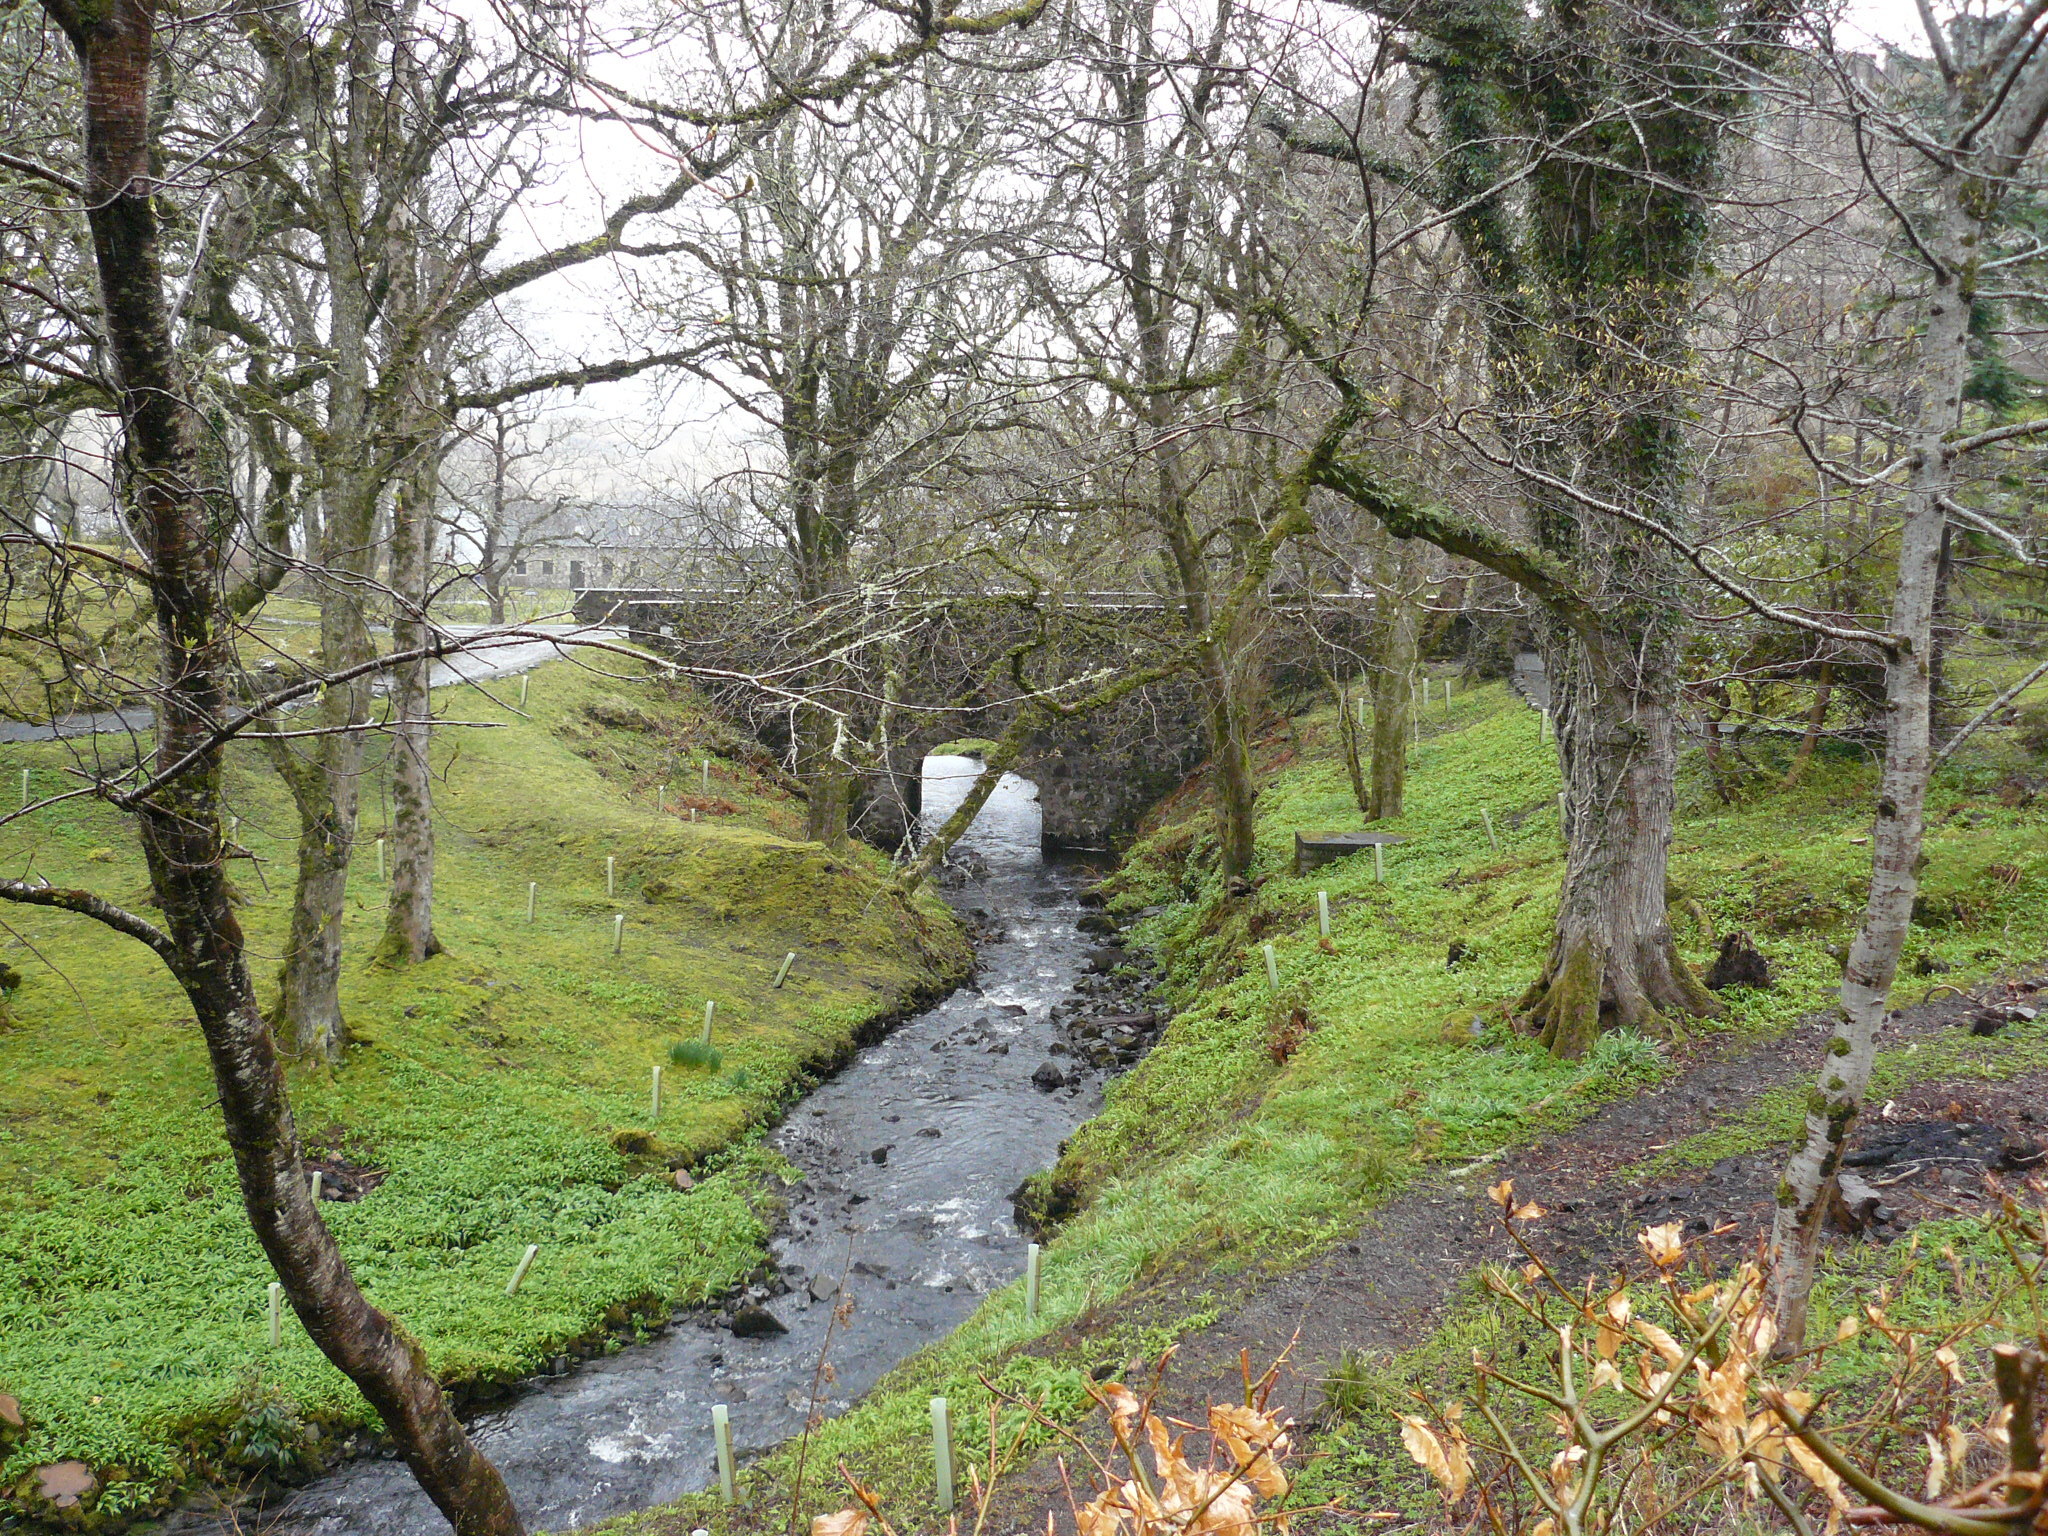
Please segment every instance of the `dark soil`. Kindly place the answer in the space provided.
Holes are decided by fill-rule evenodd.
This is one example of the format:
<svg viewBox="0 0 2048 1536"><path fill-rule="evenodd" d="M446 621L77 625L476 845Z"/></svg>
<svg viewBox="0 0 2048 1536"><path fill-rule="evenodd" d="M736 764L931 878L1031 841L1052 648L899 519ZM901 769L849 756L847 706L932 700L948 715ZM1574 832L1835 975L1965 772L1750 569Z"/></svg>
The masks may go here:
<svg viewBox="0 0 2048 1536"><path fill-rule="evenodd" d="M1183 1339L1157 1406L1169 1416L1200 1424L1207 1403L1241 1398L1243 1359L1257 1372L1286 1353L1274 1399L1305 1427L1316 1418L1327 1369L1348 1351L1385 1357L1416 1346L1437 1325L1464 1277L1488 1262L1522 1260L1483 1192L1498 1179L1513 1179L1517 1199L1538 1201L1548 1213L1527 1236L1560 1273L1575 1278L1619 1268L1637 1257L1635 1236L1644 1226L1676 1220L1708 1259L1753 1253L1768 1234L1784 1146L1724 1159L1710 1168L1646 1175L1641 1166L1657 1152L1729 1120L1766 1091L1812 1075L1832 1025L1819 1015L1767 1043L1709 1043L1666 1085L1605 1107L1567 1133L1468 1169L1431 1175L1375 1213L1357 1235L1309 1266L1266 1280L1214 1324ZM1856 1135L1855 1170L1877 1189L1883 1204L1859 1237L1837 1234L1835 1241L1889 1241L1926 1219L1982 1212L1997 1203L1999 1184L2048 1167L2048 1072L2003 1083L1928 1081L1871 1110ZM2048 1029L2048 1008L2039 1021L2023 1017L2048 977L1953 995L1895 1013L1879 1043L1889 1047L2000 1016L2001 1028ZM1065 1511L1068 1498L1049 1455L1007 1483L993 1528L1036 1527L1047 1508ZM1087 1319L1043 1342L1052 1349L1076 1349L1091 1330ZM1134 1301L1167 1312L1191 1299L1181 1286ZM1116 1309L1128 1321L1132 1302Z"/></svg>

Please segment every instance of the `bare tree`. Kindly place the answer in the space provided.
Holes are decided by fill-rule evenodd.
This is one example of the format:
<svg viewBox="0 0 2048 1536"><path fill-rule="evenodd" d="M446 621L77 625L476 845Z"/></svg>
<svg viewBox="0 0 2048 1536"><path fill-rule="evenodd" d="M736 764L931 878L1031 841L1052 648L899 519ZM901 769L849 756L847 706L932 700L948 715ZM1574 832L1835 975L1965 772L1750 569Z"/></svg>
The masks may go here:
<svg viewBox="0 0 2048 1536"><path fill-rule="evenodd" d="M1377 239L1386 202L1408 207L1384 237L1403 242L1445 228L1456 234L1470 307L1484 341L1486 411L1438 413L1447 440L1484 474L1504 472L1515 490L1522 528L1432 499L1429 484L1392 455L1335 459L1323 484L1373 513L1398 537L1420 537L1510 578L1533 600L1549 666L1562 772L1568 861L1549 958L1518 1008L1558 1055L1580 1054L1603 1028L1720 1011L1677 951L1665 908L1677 748L1679 680L1691 571L1674 540L1693 513L1689 346L1705 265L1725 127L1748 99L1746 51L1771 34L1764 12L1701 18L1685 4L1617 3L1475 14L1463 7L1354 5L1383 24L1417 74L1425 144L1407 126L1384 127L1355 100L1332 104L1316 124L1276 124L1294 148L1350 164L1358 178L1353 204ZM1385 381L1368 377L1349 350L1349 330L1296 318L1289 324L1341 397L1364 406Z"/></svg>
<svg viewBox="0 0 2048 1536"><path fill-rule="evenodd" d="M103 329L122 415L121 455L139 561L101 554L146 594L150 628L158 643L155 747L132 772L83 786L135 814L162 927L92 892L13 880L0 882L0 898L77 912L150 947L180 982L205 1039L247 1215L296 1312L319 1349L361 1388L431 1497L461 1533L516 1536L520 1522L497 1470L473 1445L412 1341L364 1297L312 1200L279 1057L255 999L240 927L231 908L221 801L221 756L232 727L252 718L232 700L234 624L222 601L220 494L204 474L203 424L179 359L160 256L151 108L158 14L148 0L128 0L89 11L51 0L43 8L77 56L82 89L84 162L76 177L50 167L39 173L79 199L92 236Z"/></svg>
<svg viewBox="0 0 2048 1536"><path fill-rule="evenodd" d="M861 554L881 511L965 435L988 425L1015 391L987 368L994 349L1017 324L1017 287L1008 270L1045 194L999 183L1020 131L975 90L987 61L963 65L926 61L891 93L855 102L842 119L793 113L751 136L742 159L746 188L678 239L700 276L668 306L674 325L714 339L702 373L770 431L776 451L771 490L756 498L791 552L793 600L810 616L806 644L862 614ZM847 836L857 742L849 719L869 685L859 677L858 645L828 644L796 710L795 763L807 796L807 836L831 843ZM827 14L792 4L778 22L785 48L800 58L832 30Z"/></svg>
<svg viewBox="0 0 2048 1536"><path fill-rule="evenodd" d="M1901 413L1909 424L1894 462L1866 471L1842 462L1824 435L1808 443L1835 484L1882 493L1895 510L1898 543L1886 633L1875 637L1885 661L1884 758L1872 835L1872 871L1867 903L1849 953L1840 994L1841 1010L1798 1147L1781 1184L1774 1234L1774 1303L1784 1348L1802 1341L1821 1229L1844 1152L1861 1110L1918 888L1926 796L1934 764L1935 641L1943 565L1952 527L1987 534L2026 560L2030 554L2009 530L1970 504L1968 467L1973 458L2048 430L2041 420L1969 423L1964 405L1971 380L1973 323L1988 324L2005 301L2035 302L2043 252L2032 231L2001 228L2001 209L2037 185L2048 100L2048 11L2033 3L1987 21L1961 10L1942 20L1923 6L1934 75L1924 82L1875 80L1835 50L1825 30L1816 40L1873 194L1892 215L1899 238L1892 252L1912 273L1917 323L1905 333L1912 375Z"/></svg>
<svg viewBox="0 0 2048 1536"><path fill-rule="evenodd" d="M1170 594L1199 679L1215 797L1220 871L1231 882L1253 866L1256 790L1250 749L1265 606L1222 601L1261 543L1272 488L1287 482L1295 422L1279 403L1285 365L1255 298L1271 271L1260 258L1266 204L1257 174L1240 163L1253 129L1250 51L1275 44L1258 17L1226 3L1181 14L1143 0L1110 0L1074 14L1079 62L1051 138L1051 173L1066 192L1056 239L1065 261L1040 303L1061 350L1054 367L1086 380L1089 395L1068 403L1067 442L1093 476L1088 501L1119 513L1112 525L1145 543L1145 580Z"/></svg>
<svg viewBox="0 0 2048 1536"><path fill-rule="evenodd" d="M473 581L484 596L489 624L506 623L508 590L541 553L561 547L571 536L569 514L576 501L568 492L551 488L546 481L558 450L558 434L544 429L538 411L532 406L509 402L475 414L478 419L466 426L445 467L440 483L450 506L446 516L451 544L474 552L467 564Z"/></svg>

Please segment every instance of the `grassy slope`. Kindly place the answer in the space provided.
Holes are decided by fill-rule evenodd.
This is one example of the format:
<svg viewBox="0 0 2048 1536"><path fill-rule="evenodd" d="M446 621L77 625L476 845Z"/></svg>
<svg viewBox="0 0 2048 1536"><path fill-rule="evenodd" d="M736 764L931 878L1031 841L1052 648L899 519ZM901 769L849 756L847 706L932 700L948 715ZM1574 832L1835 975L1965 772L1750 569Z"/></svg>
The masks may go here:
<svg viewBox="0 0 2048 1536"><path fill-rule="evenodd" d="M345 999L359 1042L340 1073L293 1072L294 1110L307 1141L390 1173L371 1197L322 1208L371 1296L423 1340L436 1369L461 1381L514 1376L629 1312L717 1294L758 1261L764 1226L749 1204L758 1153L678 1194L667 1169L700 1161L757 1123L807 1073L845 1053L859 1027L965 971L967 947L935 900L907 909L885 890L875 857L841 858L793 841L802 819L759 756L664 686L601 679L562 663L533 675L530 724L470 688L435 695L446 715L512 725L440 736L438 931L449 952L410 972L369 967L384 897L367 840L351 883ZM368 1409L289 1320L280 1351L264 1347L266 1266L242 1217L200 1040L181 995L145 951L78 918L15 908L2 955L27 977L0 1035L0 1386L20 1399L31 1425L0 1467L0 1489L25 1485L29 1468L65 1456L91 1461L110 1482L101 1510L143 1504L214 1457L220 1428L275 1391L330 1428L361 1422ZM140 902L146 885L129 826L106 808L79 799L0 831L0 866ZM230 783L243 841L263 863L240 868L251 954L266 992L283 933L295 826L277 779L251 755L236 760ZM661 1122L649 1124L649 1068L701 1024L704 1000L718 1001L719 1073L669 1068ZM69 747L5 748L10 791L22 765L53 791ZM653 810L657 782L697 791L704 752L714 754L710 797L669 795L666 818ZM365 784L364 838L382 829L382 765ZM516 1300L503 1285L529 1241L542 1253ZM802 953L782 991L769 982L789 949ZM619 896L604 895L605 855L618 856ZM613 912L627 914L623 955L611 955ZM523 920L527 881L539 882L538 922Z"/></svg>
<svg viewBox="0 0 2048 1536"><path fill-rule="evenodd" d="M988 1400L978 1375L1074 1410L1090 1365L1122 1359L1205 1322L1245 1269L1303 1258L1353 1230L1362 1215L1428 1161L1462 1162L1569 1122L1669 1070L1659 1043L1611 1036L1583 1063L1556 1063L1500 1022L1541 961L1561 869L1554 752L1539 743L1536 717L1494 685L1430 710L1412 765L1407 815L1386 829L1406 837L1377 884L1369 855L1293 877L1292 833L1357 825L1327 712L1298 720L1263 745L1258 895L1226 907L1208 870L1206 816L1193 794L1167 808L1116 879L1118 908L1164 907L1137 931L1162 950L1178 1014L1158 1050L1111 1090L1105 1112L1073 1137L1055 1177L1087 1203L1048 1249L1042 1321L1027 1326L1015 1290L995 1296L953 1339L903 1365L865 1405L822 1430L808 1453L813 1470L843 1457L917 1525L931 1481L923 1404L936 1391L951 1397L955 1425L976 1425ZM1775 967L1777 991L1734 995L1724 1028L1765 1037L1829 1001L1867 876L1870 767L1846 753L1818 759L1800 788L1725 807L1687 766L1672 876L1719 930L1749 928ZM2048 807L2008 808L1992 793L2011 769L2041 765L1986 747L1961 756L1934 792L1923 903L1928 916L1906 958L1955 965L1954 983L2048 951ZM793 1459L787 1452L757 1469L751 1503L732 1514L700 1499L625 1524L664 1534L705 1522L747 1529L786 1513ZM1283 1066L1271 1052L1299 1005L1313 1026ZM1127 1303L1152 1285L1182 1300L1172 1319ZM1331 895L1335 952L1318 948L1314 893ZM1679 920L1687 953L1702 964L1712 955L1708 936L1692 918ZM1269 994L1258 944L1273 944L1283 992ZM1468 1314L1449 1335L1448 1359L1469 1360L1457 1331L1493 1326ZM2003 1071L1996 1042L1980 1042L1983 1071ZM1455 969L1444 964L1454 939L1472 954ZM837 1491L820 1489L803 1507L831 1508ZM1480 811L1491 812L1501 848L1490 848ZM1996 864L2021 871L2013 886L1994 876ZM985 1448L986 1430L967 1429L961 1439Z"/></svg>

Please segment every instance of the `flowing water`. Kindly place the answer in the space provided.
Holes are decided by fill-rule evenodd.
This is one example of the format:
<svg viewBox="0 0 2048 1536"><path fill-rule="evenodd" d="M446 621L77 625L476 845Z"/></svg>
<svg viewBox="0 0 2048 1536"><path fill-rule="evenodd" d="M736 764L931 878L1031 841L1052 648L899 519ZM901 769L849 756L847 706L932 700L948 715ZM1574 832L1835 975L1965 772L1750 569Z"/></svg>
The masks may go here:
<svg viewBox="0 0 2048 1536"><path fill-rule="evenodd" d="M852 1308L829 1342L833 1377L819 1405L828 1414L844 1411L900 1359L947 1333L1023 1269L1025 1241L1013 1224L1008 1195L1028 1174L1054 1161L1060 1141L1100 1105L1096 1080L1046 1093L1031 1082L1055 1040L1050 1012L1083 976L1092 942L1076 929L1083 872L1041 862L1035 786L1006 779L962 844L977 877L950 893L955 905L984 912L994 923L971 984L897 1029L797 1105L772 1140L805 1174L773 1253L791 1290L766 1304L788 1333L765 1339L737 1337L711 1315L687 1315L655 1339L525 1386L512 1401L477 1415L471 1428L503 1471L531 1529L568 1530L702 1488L714 1480L711 1405L726 1403L741 1459L776 1446L802 1429L835 1307L843 1296ZM307 1536L410 1536L447 1530L400 1462L362 1459L291 1497L278 1529ZM926 814L943 818L981 766L966 758L927 761Z"/></svg>

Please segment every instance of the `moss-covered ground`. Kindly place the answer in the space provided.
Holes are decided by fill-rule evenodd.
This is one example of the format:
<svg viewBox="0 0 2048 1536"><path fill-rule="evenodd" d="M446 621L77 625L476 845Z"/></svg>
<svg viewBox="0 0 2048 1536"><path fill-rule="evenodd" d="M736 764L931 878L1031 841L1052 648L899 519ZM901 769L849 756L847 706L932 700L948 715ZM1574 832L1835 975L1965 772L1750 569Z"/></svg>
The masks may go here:
<svg viewBox="0 0 2048 1536"><path fill-rule="evenodd" d="M1162 959L1175 1018L1152 1056L1111 1088L1104 1112L1074 1136L1045 1193L1077 1210L1047 1249L1041 1317L1027 1324L1017 1290L998 1294L953 1338L904 1364L860 1408L820 1429L803 1452L807 1486L798 1492L795 1447L757 1466L736 1509L703 1498L619 1522L623 1531L752 1530L843 1503L832 1469L839 1460L878 1491L904 1529L934 1528L927 1399L946 1394L967 1455L985 1453L990 1393L1035 1395L1057 1414L1085 1404L1085 1377L1199 1327L1264 1272L1304 1261L1354 1231L1367 1213L1432 1164L1462 1163L1555 1131L1675 1071L1674 1060L1710 1034L1766 1041L1830 1001L1866 883L1874 766L1862 752L1825 746L1796 789L1778 787L1790 753L1767 739L1750 749L1760 771L1731 803L1687 760L1673 854L1674 920L1687 956L1704 967L1720 934L1747 929L1773 966L1774 989L1729 993L1727 1018L1693 1023L1671 1039L1611 1034L1583 1061L1555 1061L1508 1025L1507 1011L1540 966L1561 873L1556 761L1533 713L1495 684L1430 708L1412 758L1406 814L1383 829L1401 837L1378 878L1369 854L1295 876L1293 835L1359 825L1328 712L1290 720L1260 745L1259 857L1251 896L1229 900L1217 876L1199 783L1165 806L1111 883L1112 903ZM2008 742L1973 745L1945 767L1933 796L1920 913L1900 988L1912 996L2036 962L2048 949L2048 801L2034 799L2045 769ZM1416 1348L1429 1360L1468 1361L1472 1332L1498 1326L1476 1304ZM1797 1102L1773 1102L1726 1135L1779 1139ZM1358 1480L1391 1444L1379 1422L1342 1475ZM1316 892L1330 895L1332 942L1319 942ZM1270 990L1261 946L1271 944L1280 989ZM1991 1040L1971 1048L1987 1063L2011 1045ZM1398 1390L1399 1372L1376 1378L1375 1392ZM1921 1065L1942 1071L1945 1052L1927 1051ZM1887 1073L1916 1072L1910 1059L1887 1061ZM1171 1316L1141 1300L1176 1297Z"/></svg>
<svg viewBox="0 0 2048 1536"><path fill-rule="evenodd" d="M436 1371L461 1384L523 1375L560 1350L729 1288L760 1260L770 1159L745 1139L807 1077L845 1055L861 1030L964 974L970 954L952 918L934 898L906 906L887 885L880 857L800 843L802 816L768 757L711 718L690 695L647 677L606 678L563 662L534 672L523 718L517 680L435 693L442 714L488 727L437 735L437 930L447 952L412 970L370 965L384 910L372 841L386 822L383 762L375 760L364 786L363 844L350 879L344 998L356 1041L339 1070L293 1069L292 1104L309 1149L383 1176L367 1199L321 1207L363 1285L422 1342ZM194 1476L238 1477L366 1424L369 1410L287 1316L281 1348L266 1345L266 1265L242 1217L201 1041L180 993L146 950L79 917L19 907L1 913L0 956L25 978L0 1019L0 1391L17 1398L28 1424L0 1446L0 1491L24 1493L37 1466L75 1456L99 1471L98 1516L142 1511ZM91 888L139 908L148 895L131 825L104 804L77 798L0 830L0 868ZM268 994L285 927L296 824L278 779L249 748L236 750L228 784L249 861L236 866L253 969ZM717 1002L718 1069L667 1068L660 1119L651 1117L650 1069L701 1026L705 1001ZM27 767L36 795L57 790L85 742L4 747L8 793ZM504 1285L529 1242L541 1251L516 1298ZM685 1165L701 1177L681 1193L670 1170ZM779 991L772 978L788 951L799 956ZM614 913L626 914L622 953L613 955ZM605 858L616 858L616 895L606 895Z"/></svg>

